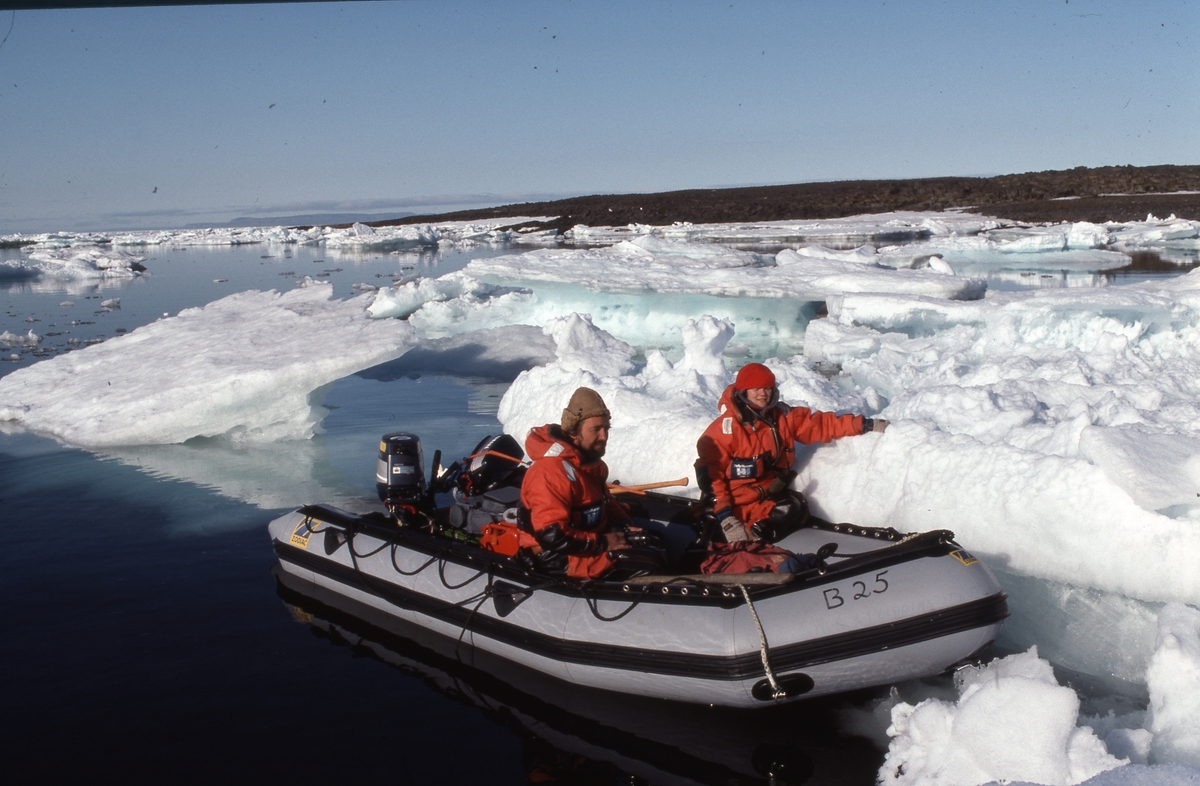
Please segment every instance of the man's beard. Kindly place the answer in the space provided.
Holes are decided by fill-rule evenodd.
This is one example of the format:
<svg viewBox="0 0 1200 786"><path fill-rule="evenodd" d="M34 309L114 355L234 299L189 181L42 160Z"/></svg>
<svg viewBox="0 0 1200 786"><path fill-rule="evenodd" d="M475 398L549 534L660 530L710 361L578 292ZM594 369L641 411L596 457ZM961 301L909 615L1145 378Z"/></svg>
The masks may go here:
<svg viewBox="0 0 1200 786"><path fill-rule="evenodd" d="M604 455L606 451L606 443L602 443L594 446L590 449L586 449L581 447L577 447L584 464L590 464L600 460Z"/></svg>

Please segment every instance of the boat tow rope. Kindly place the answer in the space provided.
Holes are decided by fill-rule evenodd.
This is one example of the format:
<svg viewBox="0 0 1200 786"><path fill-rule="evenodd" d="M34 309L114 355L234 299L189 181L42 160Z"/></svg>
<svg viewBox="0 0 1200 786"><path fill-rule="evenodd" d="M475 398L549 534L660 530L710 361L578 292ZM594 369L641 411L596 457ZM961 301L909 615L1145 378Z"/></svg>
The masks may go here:
<svg viewBox="0 0 1200 786"><path fill-rule="evenodd" d="M737 586L741 591L757 629L760 643L760 652L765 674L772 689L772 698L776 700L786 697L786 691L780 687L769 662L768 645L763 627L753 604L749 591L745 585L739 583Z"/></svg>

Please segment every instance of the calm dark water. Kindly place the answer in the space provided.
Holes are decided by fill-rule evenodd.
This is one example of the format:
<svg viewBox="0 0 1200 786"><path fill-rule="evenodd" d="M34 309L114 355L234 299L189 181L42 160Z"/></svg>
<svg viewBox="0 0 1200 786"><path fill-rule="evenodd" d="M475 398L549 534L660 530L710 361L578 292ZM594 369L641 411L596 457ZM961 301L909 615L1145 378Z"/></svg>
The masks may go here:
<svg viewBox="0 0 1200 786"><path fill-rule="evenodd" d="M7 438L0 456L0 506L6 514L8 547L0 561L0 590L8 600L0 681L4 704L5 770L21 782L94 779L99 773L128 782L275 781L329 782L352 773L357 780L423 783L522 783L519 741L472 709L447 700L422 682L320 642L281 605L270 570L275 561L264 530L271 513L177 481L153 479L132 468L26 438ZM455 740L469 740L472 756L458 755Z"/></svg>

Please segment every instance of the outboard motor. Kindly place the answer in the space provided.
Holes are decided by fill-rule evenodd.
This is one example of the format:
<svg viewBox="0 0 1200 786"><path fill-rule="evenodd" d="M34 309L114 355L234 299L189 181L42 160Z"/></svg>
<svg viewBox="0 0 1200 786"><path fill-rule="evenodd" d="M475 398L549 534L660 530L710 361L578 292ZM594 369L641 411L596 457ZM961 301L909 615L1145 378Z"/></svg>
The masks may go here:
<svg viewBox="0 0 1200 786"><path fill-rule="evenodd" d="M377 467L376 487L379 498L390 511L395 512L396 508L407 508L414 511L426 495L423 455L420 440L417 435L405 432L391 432L381 437Z"/></svg>
<svg viewBox="0 0 1200 786"><path fill-rule="evenodd" d="M524 473L522 462L524 454L519 444L510 434L485 437L474 449L471 456L463 460L464 466L459 481L460 487L466 495L478 495L504 485L518 485Z"/></svg>

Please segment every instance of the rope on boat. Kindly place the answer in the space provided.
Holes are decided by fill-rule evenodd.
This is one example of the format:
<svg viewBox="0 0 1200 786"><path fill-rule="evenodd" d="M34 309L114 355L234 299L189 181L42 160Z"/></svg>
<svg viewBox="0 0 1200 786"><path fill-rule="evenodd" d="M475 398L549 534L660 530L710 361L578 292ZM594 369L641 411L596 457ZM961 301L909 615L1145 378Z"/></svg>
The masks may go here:
<svg viewBox="0 0 1200 786"><path fill-rule="evenodd" d="M473 580L483 573L487 572L487 582L483 590L473 596L459 601L453 604L457 607L464 607L472 602L476 602L463 622L455 647L455 657L462 663L463 659L459 653L464 638L474 616L488 599L497 597L498 593L494 585L494 566L489 566L486 571L481 571ZM472 659L470 665L474 666L474 645L472 644L471 651ZM532 594L533 588L529 588Z"/></svg>
<svg viewBox="0 0 1200 786"><path fill-rule="evenodd" d="M422 572L437 560L436 556L432 557L422 565L413 571L406 571L400 567L396 560L396 556L398 548L398 543L392 543L391 548L391 562L396 572L404 576L414 576Z"/></svg>
<svg viewBox="0 0 1200 786"><path fill-rule="evenodd" d="M486 573L488 577L486 585L482 591L468 598L458 601L454 605L458 607L465 607L472 602L476 603L470 610L461 628L455 647L455 657L462 662L459 652L466 633L475 614L489 598L493 598L497 594L493 585L494 574L490 565L456 586L448 583L445 574L446 560L433 556L413 571L405 571L397 562L398 543L391 542L390 560L395 571L403 576L414 576L422 572L437 561L439 578L444 587L453 590L466 586ZM373 551L365 554L357 554L352 541L357 532L348 530L344 535L352 565L356 573L364 575L358 564L358 559L373 556L388 546L386 542ZM310 524L309 531L315 533L324 530L315 530Z"/></svg>
<svg viewBox="0 0 1200 786"><path fill-rule="evenodd" d="M457 590L471 583L481 576L490 571L486 569L480 570L475 574L461 583L453 585L447 582L445 575L445 568L448 563L444 560L440 560L438 570L439 578L444 587L451 590ZM491 578L489 574L488 589L490 589L491 583Z"/></svg>
<svg viewBox="0 0 1200 786"><path fill-rule="evenodd" d="M473 601L478 601L468 614L462 625L454 650L455 658L463 662L460 652L461 646L466 633L475 614L489 598L494 597L495 593L492 584L493 576L489 573L487 585L483 591L472 597L455 603L455 606L462 607ZM474 667L474 645L471 649L472 661L470 665Z"/></svg>
<svg viewBox="0 0 1200 786"><path fill-rule="evenodd" d="M763 627L753 604L749 591L745 585L739 583L737 586L741 591L757 629L760 642L760 654L766 676L772 689L772 698L776 700L786 697L786 691L780 687L770 665L768 653L768 645Z"/></svg>
<svg viewBox="0 0 1200 786"><path fill-rule="evenodd" d="M378 548L368 553L360 554L354 550L354 539L358 531L347 531L345 535L345 540L352 556L358 558L364 558L372 556L380 552L389 545L385 540Z"/></svg>
<svg viewBox="0 0 1200 786"><path fill-rule="evenodd" d="M598 620L606 622L611 622L619 620L631 612L644 599L640 596L633 600L628 608L613 617L605 617L598 611L597 599L586 594L586 593L581 593L591 612Z"/></svg>

